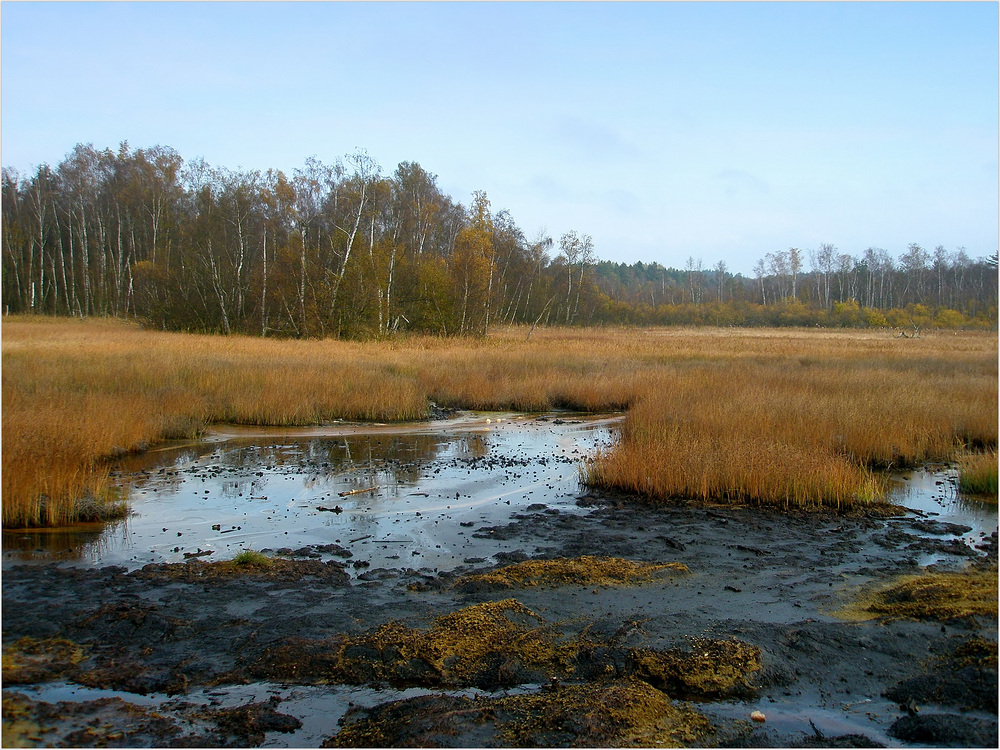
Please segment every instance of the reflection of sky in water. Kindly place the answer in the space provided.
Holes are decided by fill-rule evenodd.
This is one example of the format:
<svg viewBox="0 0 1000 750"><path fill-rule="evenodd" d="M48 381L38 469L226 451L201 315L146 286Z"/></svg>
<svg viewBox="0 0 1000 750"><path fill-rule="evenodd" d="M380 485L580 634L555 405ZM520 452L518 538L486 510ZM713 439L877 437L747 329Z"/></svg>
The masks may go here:
<svg viewBox="0 0 1000 750"><path fill-rule="evenodd" d="M977 498L960 493L957 488L958 472L954 467L942 465L915 471L898 473L893 476L893 489L889 499L931 520L971 526L973 530L962 537L977 544L983 534L988 535L997 529L998 515L996 502ZM946 540L955 536L943 536Z"/></svg>
<svg viewBox="0 0 1000 750"><path fill-rule="evenodd" d="M238 431L222 438L165 447L123 460L119 475L132 486L132 514L127 521L108 526L93 525L76 530L4 531L4 560L22 559L44 549L41 559L73 559L84 564L140 566L149 562L183 561L186 555L212 552L201 559L225 559L246 548L279 550L335 544L352 550L348 563L363 561L374 567L453 568L471 558L489 558L498 552L518 549L517 542L472 536L482 527L507 524L511 515L537 503L564 513L582 512L574 504L582 489L579 479L580 460L610 442L613 423L567 419L562 423L506 415L505 421L486 424L486 416L363 433L321 437L315 430L258 432L252 437L240 437ZM997 506L958 494L956 470L942 466L894 475L892 501L919 512L925 518L973 527L963 538L974 544L997 528Z"/></svg>
<svg viewBox="0 0 1000 750"><path fill-rule="evenodd" d="M121 462L120 477L132 485L132 517L88 539L70 534L49 545L41 535L5 535L5 550L42 547L55 553L69 548L83 563L136 567L149 562L185 560L185 555L213 552L201 559L225 559L244 549L275 549L334 544L349 548L355 556L347 562L366 561L373 567L455 567L469 557L484 557L516 546L472 537L478 528L509 523L511 513L537 502L564 512L577 512L580 460L610 440L609 424L567 418L563 424L521 417L487 425L485 416L472 421L428 425L423 431L327 436L278 434L169 446Z"/></svg>
<svg viewBox="0 0 1000 750"><path fill-rule="evenodd" d="M971 531L963 534L921 534L913 528L906 528L907 532L946 542L950 540L960 539L973 546L983 543L985 537L997 530L998 524L997 502L966 495L958 491L958 470L951 466L939 465L913 471L896 473L892 478L893 486L889 500L914 512L915 516L928 520L971 527ZM954 555L937 553L925 553L917 557L918 564L925 566L941 562L953 563L958 559Z"/></svg>

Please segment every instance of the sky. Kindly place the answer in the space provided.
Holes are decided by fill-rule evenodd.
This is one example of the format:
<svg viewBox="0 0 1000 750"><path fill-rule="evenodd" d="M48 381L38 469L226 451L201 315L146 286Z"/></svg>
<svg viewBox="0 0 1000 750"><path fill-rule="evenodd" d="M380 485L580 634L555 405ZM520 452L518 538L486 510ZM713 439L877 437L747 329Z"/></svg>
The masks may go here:
<svg viewBox="0 0 1000 750"><path fill-rule="evenodd" d="M210 2L4 2L0 6L0 159L21 172L59 163L79 142L102 148L170 146L188 162L202 157L212 166L292 173L311 155L329 164L363 147L389 175L401 161L418 162L454 200L469 205L473 191L486 191L494 210L507 209L530 240L544 232L556 239L569 230L591 235L599 259L682 268L691 260L749 275L764 254L796 247L808 252L827 242L854 256L878 246L898 258L910 243L964 250L975 259L998 250L1000 166L998 162L998 4L994 2L496 2Z"/></svg>

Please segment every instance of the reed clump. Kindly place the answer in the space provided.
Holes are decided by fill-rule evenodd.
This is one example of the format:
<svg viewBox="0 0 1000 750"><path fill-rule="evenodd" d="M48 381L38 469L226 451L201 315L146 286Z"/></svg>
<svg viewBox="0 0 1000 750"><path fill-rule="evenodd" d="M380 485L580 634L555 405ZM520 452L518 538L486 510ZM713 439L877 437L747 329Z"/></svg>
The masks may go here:
<svg viewBox="0 0 1000 750"><path fill-rule="evenodd" d="M11 317L3 322L3 527L52 526L121 513L124 505L108 475L108 460L167 438L194 436L215 422L292 427L341 420L386 422L424 418L431 402L452 408L541 411L558 407L594 411L629 409L621 442L586 468L586 480L594 485L668 501L683 498L796 507L844 508L880 500L886 487L877 471L932 460L948 460L966 447L995 449L997 442L997 340L995 334L942 334L919 339L894 339L888 332L702 329L537 329L528 340L525 328L501 329L480 340L412 336L386 342L296 341L154 332L120 321Z"/></svg>
<svg viewBox="0 0 1000 750"><path fill-rule="evenodd" d="M957 458L957 462L959 474L959 488L962 492L992 498L995 502L998 491L998 457L997 450L982 452L963 452Z"/></svg>

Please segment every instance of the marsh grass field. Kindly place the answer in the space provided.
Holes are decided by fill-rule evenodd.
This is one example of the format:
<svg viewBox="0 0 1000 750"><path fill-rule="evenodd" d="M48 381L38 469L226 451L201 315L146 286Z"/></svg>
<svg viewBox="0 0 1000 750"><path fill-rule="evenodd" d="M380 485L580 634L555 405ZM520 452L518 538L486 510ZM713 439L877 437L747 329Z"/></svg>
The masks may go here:
<svg viewBox="0 0 1000 750"><path fill-rule="evenodd" d="M3 527L56 526L122 513L123 501L108 476L110 460L169 438L196 436L212 424L299 426L337 421L392 422L427 418L433 404L446 408L530 411L564 408L586 411L628 410L619 442L586 465L583 478L591 487L637 494L656 501L697 500L801 508L845 508L882 502L886 491L884 470L957 459L986 491L996 486L997 404L997 334L936 331L921 338L895 338L891 332L785 329L545 329L507 328L479 340L416 336L372 342L278 340L155 332L122 321L8 317L3 321Z"/></svg>
<svg viewBox="0 0 1000 750"><path fill-rule="evenodd" d="M996 614L997 334L948 332L903 339L889 332L769 329L503 329L482 340L416 336L364 343L200 336L149 331L121 321L8 318L3 321L3 518L6 538L35 550L25 557L5 548L3 599L3 746L542 746L835 747L910 746L996 746ZM130 538L119 557L47 555L33 540L51 536L60 551L91 544L72 531L123 528ZM354 460L308 442L307 434L359 437ZM501 411L416 424L373 425L440 418L447 409ZM986 508L974 529L951 512L963 504ZM220 446L246 433L270 447ZM589 425L557 410L604 413ZM70 524L128 513L122 524ZM384 499L368 495L376 475L385 477ZM384 439L383 463L372 464L371 443ZM416 430L420 441L390 441ZM393 487L395 469L411 478Z"/></svg>

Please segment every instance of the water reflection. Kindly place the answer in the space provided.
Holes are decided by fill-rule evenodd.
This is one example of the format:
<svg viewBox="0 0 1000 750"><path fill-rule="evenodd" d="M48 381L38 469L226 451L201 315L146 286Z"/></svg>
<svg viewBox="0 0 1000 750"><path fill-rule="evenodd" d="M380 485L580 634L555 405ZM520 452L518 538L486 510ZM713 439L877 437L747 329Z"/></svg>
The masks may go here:
<svg viewBox="0 0 1000 750"><path fill-rule="evenodd" d="M509 522L511 514L534 502L573 513L580 488L576 465L581 459L609 441L616 417L568 420L509 416L500 422L481 415L465 421L374 429L349 428L342 434L312 434L308 431L233 431L203 441L168 444L142 455L126 457L116 468L115 479L130 491L132 514L121 525L66 532L64 537L44 533L4 542L6 560L31 558L44 548L48 560L68 549L81 564L139 566L148 562L179 561L192 556L224 560L244 548L304 550L333 544L350 547L356 559L380 566L404 559L414 567L458 565L468 555L493 554L472 539L473 527Z"/></svg>
<svg viewBox="0 0 1000 750"><path fill-rule="evenodd" d="M125 526L125 521L117 521L110 524L100 523L81 524L71 527L32 529L4 529L2 533L2 545L5 559L24 561L32 559L43 553L48 559L71 560L82 559L93 551L107 545L106 541Z"/></svg>

